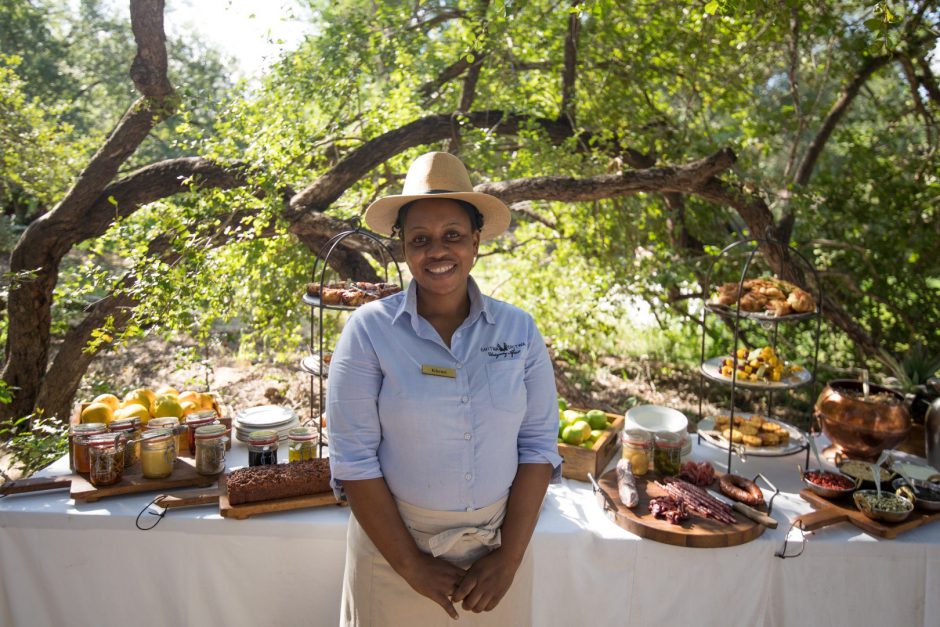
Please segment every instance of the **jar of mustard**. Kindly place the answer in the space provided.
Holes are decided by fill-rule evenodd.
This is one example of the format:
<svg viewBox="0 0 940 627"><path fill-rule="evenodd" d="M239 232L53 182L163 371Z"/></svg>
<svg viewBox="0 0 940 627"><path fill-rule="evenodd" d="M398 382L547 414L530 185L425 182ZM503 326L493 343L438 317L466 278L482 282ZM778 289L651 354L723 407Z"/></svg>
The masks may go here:
<svg viewBox="0 0 940 627"><path fill-rule="evenodd" d="M165 429L150 429L142 435L141 448L141 470L144 478L153 479L162 479L171 475L174 467L176 439L170 431Z"/></svg>

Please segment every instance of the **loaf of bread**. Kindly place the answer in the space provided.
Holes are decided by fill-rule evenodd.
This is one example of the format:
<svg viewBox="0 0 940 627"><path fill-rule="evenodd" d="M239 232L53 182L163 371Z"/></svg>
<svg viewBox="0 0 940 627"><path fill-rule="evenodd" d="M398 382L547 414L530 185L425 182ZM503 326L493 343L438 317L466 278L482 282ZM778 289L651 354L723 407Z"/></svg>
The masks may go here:
<svg viewBox="0 0 940 627"><path fill-rule="evenodd" d="M315 459L305 461L243 468L233 471L227 478L227 491L230 504L234 505L316 494L329 491L331 474L328 459Z"/></svg>

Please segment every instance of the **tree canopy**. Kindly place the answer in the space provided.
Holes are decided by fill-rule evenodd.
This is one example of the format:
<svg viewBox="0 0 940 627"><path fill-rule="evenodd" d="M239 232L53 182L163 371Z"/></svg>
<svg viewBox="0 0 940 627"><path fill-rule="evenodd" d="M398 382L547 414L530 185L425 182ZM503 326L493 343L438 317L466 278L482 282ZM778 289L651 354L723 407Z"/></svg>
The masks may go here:
<svg viewBox="0 0 940 627"><path fill-rule="evenodd" d="M846 365L868 361L888 367L916 345L940 354L940 262L934 252L940 229L936 115L940 106L936 72L939 10L933 2L776 1L626 2L611 0L311 1L310 34L297 49L283 56L259 86L228 84L218 55L188 42L164 41L163 1L131 1L129 16L109 16L97 2L83 2L77 17L37 1L3 0L0 69L2 203L24 231L12 230L3 380L16 389L6 417L42 410L63 416L93 355L148 331L186 331L204 339L215 322L239 319L245 345L288 354L299 346L302 321L298 298L322 243L355 220L373 198L398 191L408 163L419 153L439 148L460 154L479 188L512 203L514 228L486 250L479 268L491 291L532 311L557 347L623 349L631 302L645 301L667 335L695 336L708 264L722 247L738 238L761 238L767 270L815 289L785 248L793 244L820 270L825 297L824 358ZM367 279L380 269L369 249L350 240L332 261L337 274ZM43 55L25 54L32 39L48 42Z"/></svg>

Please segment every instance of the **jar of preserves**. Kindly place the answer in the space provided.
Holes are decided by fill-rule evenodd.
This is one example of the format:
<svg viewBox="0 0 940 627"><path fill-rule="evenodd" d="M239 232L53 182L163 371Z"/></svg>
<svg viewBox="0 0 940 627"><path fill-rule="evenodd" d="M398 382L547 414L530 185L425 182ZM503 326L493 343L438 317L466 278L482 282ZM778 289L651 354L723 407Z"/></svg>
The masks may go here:
<svg viewBox="0 0 940 627"><path fill-rule="evenodd" d="M277 464L278 434L273 430L258 430L250 433L248 440L248 455L249 467L265 465L272 465Z"/></svg>
<svg viewBox="0 0 940 627"><path fill-rule="evenodd" d="M126 436L120 433L104 433L87 437L89 462L89 482L96 487L113 485L119 482L123 476Z"/></svg>
<svg viewBox="0 0 940 627"><path fill-rule="evenodd" d="M650 433L641 429L629 429L623 431L621 438L622 444L622 457L631 462L632 472L634 476L643 476L648 472L652 455L652 438Z"/></svg>
<svg viewBox="0 0 940 627"><path fill-rule="evenodd" d="M71 425L69 435L69 465L71 470L80 473L89 473L89 461L87 443L86 438L93 435L97 435L107 433L107 426L103 423L84 423Z"/></svg>
<svg viewBox="0 0 940 627"><path fill-rule="evenodd" d="M677 476L681 468L681 460L682 438L678 433L664 432L657 432L654 436L654 450L653 454L654 470L662 476Z"/></svg>
<svg viewBox="0 0 940 627"><path fill-rule="evenodd" d="M153 479L161 479L171 475L174 467L176 439L170 430L162 429L150 429L142 435L141 448L141 470L144 478Z"/></svg>
<svg viewBox="0 0 940 627"><path fill-rule="evenodd" d="M135 464L139 461L140 447L140 438L142 431L141 422L139 417L113 421L108 427L110 433L122 433L126 438L126 443L124 457L124 467L125 469Z"/></svg>
<svg viewBox="0 0 940 627"><path fill-rule="evenodd" d="M217 415L214 410L206 410L202 411L197 411L190 414L185 418L185 425L188 431L187 436L187 444L190 455L195 457L196 453L196 448L195 431L200 427L213 424L218 424Z"/></svg>
<svg viewBox="0 0 940 627"><path fill-rule="evenodd" d="M148 429L163 429L171 431L175 438L174 455L178 457L187 453L189 449L189 444L188 435L185 425L181 425L179 419L175 417L162 417L151 419L147 424Z"/></svg>
<svg viewBox="0 0 940 627"><path fill-rule="evenodd" d="M212 424L198 427L194 432L195 444L195 460L197 473L204 475L215 475L225 471L225 445L228 438L226 436L228 432L225 426L220 424Z"/></svg>
<svg viewBox="0 0 940 627"><path fill-rule="evenodd" d="M291 429L288 433L288 440L289 448L288 453L290 462L314 459L318 458L318 449L319 435L316 428L309 427L300 427Z"/></svg>

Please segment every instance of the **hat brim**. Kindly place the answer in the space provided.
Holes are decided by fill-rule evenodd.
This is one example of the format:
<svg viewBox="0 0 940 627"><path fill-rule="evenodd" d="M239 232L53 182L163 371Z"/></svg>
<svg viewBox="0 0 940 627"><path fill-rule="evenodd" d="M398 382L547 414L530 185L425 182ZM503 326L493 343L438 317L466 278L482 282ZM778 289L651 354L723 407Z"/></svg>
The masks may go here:
<svg viewBox="0 0 940 627"><path fill-rule="evenodd" d="M482 215L484 224L479 237L485 241L496 237L508 229L511 219L510 211L506 204L497 198L488 194L477 192L442 192L436 193L386 196L371 203L364 214L364 221L370 229L382 235L390 236L400 208L408 202L423 199L453 199L465 201L474 205Z"/></svg>

